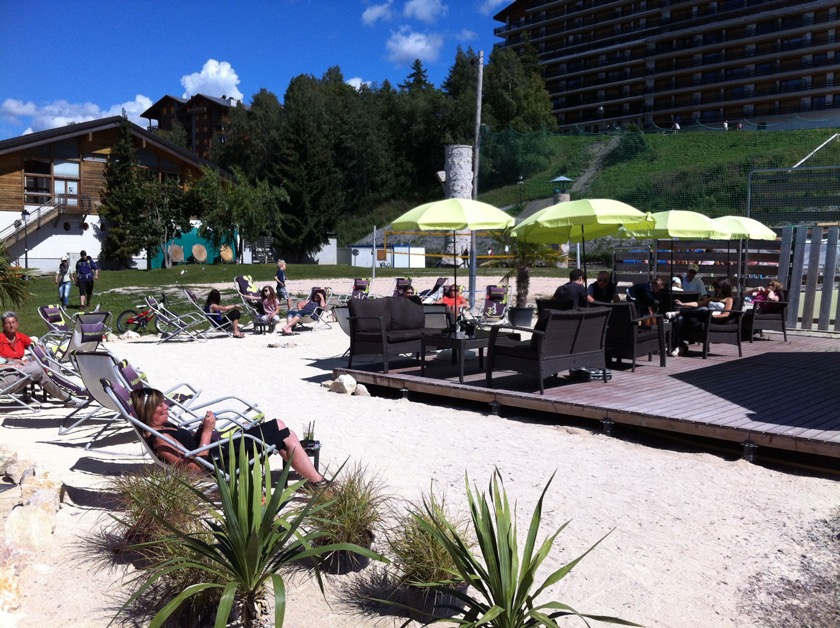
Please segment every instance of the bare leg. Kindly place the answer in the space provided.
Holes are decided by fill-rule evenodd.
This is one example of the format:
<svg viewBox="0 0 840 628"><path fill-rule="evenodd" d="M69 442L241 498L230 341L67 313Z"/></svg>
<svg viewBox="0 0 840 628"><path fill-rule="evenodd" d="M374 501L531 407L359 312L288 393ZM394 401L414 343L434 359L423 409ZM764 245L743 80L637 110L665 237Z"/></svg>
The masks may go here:
<svg viewBox="0 0 840 628"><path fill-rule="evenodd" d="M288 321L286 326L281 330L283 334L290 334L296 323L300 320L300 316L292 316Z"/></svg>
<svg viewBox="0 0 840 628"><path fill-rule="evenodd" d="M242 335L241 334L239 330L239 324L238 319L232 321L232 325L233 335L236 336Z"/></svg>
<svg viewBox="0 0 840 628"><path fill-rule="evenodd" d="M316 470L312 461L306 454L296 434L290 431L290 435L284 440L285 450L281 450L280 454L285 461L291 459L291 466L297 473L310 482L320 482L325 478ZM277 419L276 421L280 429L287 427L281 420Z"/></svg>

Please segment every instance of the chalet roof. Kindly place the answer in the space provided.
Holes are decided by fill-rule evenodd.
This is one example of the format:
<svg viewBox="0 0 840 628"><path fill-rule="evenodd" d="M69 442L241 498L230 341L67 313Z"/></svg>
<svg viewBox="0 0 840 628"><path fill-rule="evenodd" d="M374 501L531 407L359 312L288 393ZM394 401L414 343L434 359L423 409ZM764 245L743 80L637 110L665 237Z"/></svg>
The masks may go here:
<svg viewBox="0 0 840 628"><path fill-rule="evenodd" d="M226 99L222 98L209 96L202 94L196 94L190 98L187 102L188 105L195 101L202 100L206 100L216 104L217 105L223 107L228 108L232 107L231 100ZM233 102L237 102L234 99Z"/></svg>
<svg viewBox="0 0 840 628"><path fill-rule="evenodd" d="M152 120L156 120L161 108L173 101L179 106L187 102L187 99L177 97L166 94L140 115L140 117Z"/></svg>
<svg viewBox="0 0 840 628"><path fill-rule="evenodd" d="M119 116L111 117L73 124L0 141L0 155L7 154L87 134L94 133L119 127L123 118ZM173 157L183 162L188 162L196 167L207 166L214 167L212 163L129 121L132 134Z"/></svg>

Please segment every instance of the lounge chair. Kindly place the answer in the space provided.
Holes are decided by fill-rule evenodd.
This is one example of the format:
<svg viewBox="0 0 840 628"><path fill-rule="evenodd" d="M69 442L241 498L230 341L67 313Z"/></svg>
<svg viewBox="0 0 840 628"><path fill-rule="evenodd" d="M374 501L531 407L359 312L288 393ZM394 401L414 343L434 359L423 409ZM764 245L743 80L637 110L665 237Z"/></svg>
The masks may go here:
<svg viewBox="0 0 840 628"><path fill-rule="evenodd" d="M95 312L78 313L73 318L73 329L68 339L64 340L59 344L53 344L49 338L44 344L52 353L59 363L69 363L73 353L77 351L92 351L97 349L101 343L104 335L109 331L108 323L111 316L109 312Z"/></svg>
<svg viewBox="0 0 840 628"><path fill-rule="evenodd" d="M538 378L540 394L544 394L544 380L562 370L584 367L602 368L604 383L608 381L605 358L605 344L606 332L611 310L601 307L567 311L544 309L533 329L499 325L491 327L486 368L486 385L492 389L494 370L513 371L534 375ZM499 336L501 330L532 333L530 340L516 340L506 336Z"/></svg>
<svg viewBox="0 0 840 628"><path fill-rule="evenodd" d="M396 296L402 297L406 288L411 285L412 281L411 278L396 277L394 288L391 296L398 297Z"/></svg>
<svg viewBox="0 0 840 628"><path fill-rule="evenodd" d="M433 303L442 298L444 286L446 285L447 279L446 277L438 277L434 286L430 289L424 290L419 292L418 295L424 303Z"/></svg>
<svg viewBox="0 0 840 628"><path fill-rule="evenodd" d="M478 316L474 317L477 324L481 326L485 326L503 324L507 322L507 313L510 295L510 290L507 286L490 285L486 286L484 302L482 309Z"/></svg>
<svg viewBox="0 0 840 628"><path fill-rule="evenodd" d="M190 289L185 288L183 291L189 303L197 309L206 319L209 324L209 329L205 331L205 335L211 331L214 331L228 337L232 336L232 327L231 322L223 317L220 323L216 317L208 315L205 311L194 292Z"/></svg>
<svg viewBox="0 0 840 628"><path fill-rule="evenodd" d="M150 434L165 440L186 458L206 468L209 472L213 472L215 467L212 462L199 455L204 452L211 451L225 444L232 448L238 439L245 439L254 443L254 447L262 458L273 453L277 448L248 434L244 434L236 430L229 432L228 436L204 446L193 450L189 450L170 436L161 433L140 421L135 412L130 399L130 390L118 383L102 378L100 382L102 389L118 410L120 416L132 429L146 454L156 463L168 469L170 465L159 458L152 448L145 434ZM196 429L200 423L180 424L181 427Z"/></svg>
<svg viewBox="0 0 840 628"><path fill-rule="evenodd" d="M205 341L206 337L202 329L206 321L206 317L200 317L191 313L177 314L170 310L153 296L149 295L145 297L146 304L154 313L157 319L156 326L161 331L157 342L161 343L170 341L176 338L184 338L190 340Z"/></svg>
<svg viewBox="0 0 840 628"><path fill-rule="evenodd" d="M256 323L263 314L261 302L262 297L259 288L250 275L235 277L234 283L245 311L251 319L251 323ZM240 325L244 327L245 321L240 321Z"/></svg>
<svg viewBox="0 0 840 628"><path fill-rule="evenodd" d="M28 392L29 385L37 383L31 376L12 364L0 364L0 376L4 380L10 378L7 382L0 381L0 409L9 410L26 409L32 412L40 412L41 404ZM14 378L9 377L14 374Z"/></svg>
<svg viewBox="0 0 840 628"><path fill-rule="evenodd" d="M312 327L307 329L314 331L321 329L332 329L331 321L337 320L332 311L333 306L330 306L330 300L332 293L332 289L328 287L320 287L316 286L311 288L307 300L311 301L317 292L321 292L327 305L324 307L317 307L312 314L301 317L297 324L304 328L304 323L312 323Z"/></svg>
<svg viewBox="0 0 840 628"><path fill-rule="evenodd" d="M366 278L354 278L353 286L349 298L358 299L365 299L369 297L370 283L370 279Z"/></svg>
<svg viewBox="0 0 840 628"><path fill-rule="evenodd" d="M48 330L41 338L52 342L59 343L65 339L69 335L73 325L72 320L67 317L59 305L48 305L38 307L38 313L47 326Z"/></svg>

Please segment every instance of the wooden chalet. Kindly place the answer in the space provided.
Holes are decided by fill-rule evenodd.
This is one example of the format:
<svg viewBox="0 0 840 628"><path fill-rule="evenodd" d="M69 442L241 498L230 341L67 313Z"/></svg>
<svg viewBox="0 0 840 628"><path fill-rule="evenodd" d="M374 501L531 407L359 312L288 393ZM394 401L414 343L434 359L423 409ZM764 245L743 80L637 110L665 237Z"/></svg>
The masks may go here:
<svg viewBox="0 0 840 628"><path fill-rule="evenodd" d="M53 269L61 255L85 249L95 257L100 249L99 219L97 210L104 181L104 173L111 147L119 141L121 117L115 116L57 128L0 141L0 242L7 250L11 258L22 266L25 255L27 267ZM139 165L161 177L176 177L181 180L201 178L201 167L208 162L135 124L129 122Z"/></svg>

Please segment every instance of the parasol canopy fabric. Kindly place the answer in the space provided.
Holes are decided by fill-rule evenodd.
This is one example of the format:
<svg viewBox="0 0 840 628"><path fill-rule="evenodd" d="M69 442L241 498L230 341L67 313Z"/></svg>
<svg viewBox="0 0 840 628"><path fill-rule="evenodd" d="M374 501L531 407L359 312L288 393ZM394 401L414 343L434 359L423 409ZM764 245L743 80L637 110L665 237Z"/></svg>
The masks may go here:
<svg viewBox="0 0 840 628"><path fill-rule="evenodd" d="M620 237L635 238L677 239L704 239L723 240L730 239L730 232L706 216L697 212L682 210L669 210L650 214L654 221L653 228L644 223L624 225L618 234Z"/></svg>
<svg viewBox="0 0 840 628"><path fill-rule="evenodd" d="M577 243L617 233L622 224L647 225L653 227L653 220L645 213L623 202L611 199L582 199L573 201L562 202L548 207L535 213L524 220L512 230L512 234L529 242L549 244L557 244L567 242Z"/></svg>
<svg viewBox="0 0 840 628"><path fill-rule="evenodd" d="M392 222L391 228L395 230L439 230L443 231L484 230L502 230L513 226L515 222L514 218L501 210L489 204L469 199L451 198L421 205L410 210Z"/></svg>
<svg viewBox="0 0 840 628"><path fill-rule="evenodd" d="M774 231L757 220L748 217L731 215L713 219L712 222L731 233L728 239L737 240L747 239L764 240L776 240L778 236Z"/></svg>

